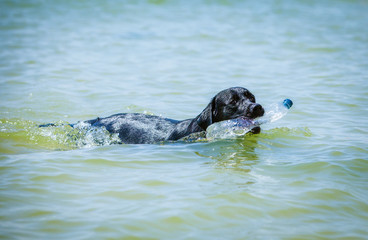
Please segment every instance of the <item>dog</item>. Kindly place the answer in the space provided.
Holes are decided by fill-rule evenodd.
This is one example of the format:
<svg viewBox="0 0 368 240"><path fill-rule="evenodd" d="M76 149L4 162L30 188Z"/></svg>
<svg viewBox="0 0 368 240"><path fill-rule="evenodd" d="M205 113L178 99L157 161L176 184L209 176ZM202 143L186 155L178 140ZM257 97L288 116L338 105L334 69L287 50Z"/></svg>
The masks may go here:
<svg viewBox="0 0 368 240"><path fill-rule="evenodd" d="M178 140L193 133L206 131L207 127L216 122L238 118L244 118L253 119L264 115L264 108L259 104L257 104L254 96L248 89L241 87L233 87L222 91L215 95L207 106L197 117L180 121L162 117L151 115L136 113L121 113L106 117L83 121L93 127L105 127L107 131L113 134L117 134L123 143L128 144L150 144L165 141L173 141ZM250 131L256 134L260 132L260 127L255 127ZM49 123L40 127L50 126ZM74 128L77 124L70 124Z"/></svg>

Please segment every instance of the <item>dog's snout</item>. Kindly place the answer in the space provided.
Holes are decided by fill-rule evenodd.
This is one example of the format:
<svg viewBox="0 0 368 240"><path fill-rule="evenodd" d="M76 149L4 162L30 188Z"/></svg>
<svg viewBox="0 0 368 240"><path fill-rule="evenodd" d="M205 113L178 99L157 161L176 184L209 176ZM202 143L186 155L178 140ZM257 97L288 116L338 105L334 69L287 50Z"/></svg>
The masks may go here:
<svg viewBox="0 0 368 240"><path fill-rule="evenodd" d="M251 109L251 113L253 117L260 117L264 115L264 111L263 107L259 104L256 104L252 105Z"/></svg>

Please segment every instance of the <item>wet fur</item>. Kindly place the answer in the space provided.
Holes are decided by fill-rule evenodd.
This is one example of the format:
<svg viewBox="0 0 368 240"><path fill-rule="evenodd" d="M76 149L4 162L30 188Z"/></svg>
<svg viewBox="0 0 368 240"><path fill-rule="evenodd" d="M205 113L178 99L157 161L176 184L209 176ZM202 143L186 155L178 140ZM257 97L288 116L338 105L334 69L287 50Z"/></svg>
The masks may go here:
<svg viewBox="0 0 368 240"><path fill-rule="evenodd" d="M206 107L197 117L180 121L156 116L137 113L125 113L117 114L104 118L98 118L86 121L84 121L94 127L105 127L111 133L117 133L122 143L133 144L143 144L177 140L196 132L205 131L209 125L215 122L242 117L253 118L258 117L263 115L264 111L261 105L255 103L255 99L254 95L244 88L240 87L234 87L222 91L217 94ZM258 133L261 128L255 128L252 132ZM77 124L71 124L72 127Z"/></svg>

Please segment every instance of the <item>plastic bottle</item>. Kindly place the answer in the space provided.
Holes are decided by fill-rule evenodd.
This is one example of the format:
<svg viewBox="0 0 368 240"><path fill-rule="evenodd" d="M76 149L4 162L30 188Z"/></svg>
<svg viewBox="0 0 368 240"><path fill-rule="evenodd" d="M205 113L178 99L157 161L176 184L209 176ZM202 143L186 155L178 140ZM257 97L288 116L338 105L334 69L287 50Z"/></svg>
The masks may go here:
<svg viewBox="0 0 368 240"><path fill-rule="evenodd" d="M274 104L269 107L263 116L256 119L240 118L232 119L219 122L212 124L208 127L206 131L206 135L207 139L232 138L239 136L241 136L245 134L255 127L278 120L287 114L293 103L290 99L285 99L284 101L277 104Z"/></svg>

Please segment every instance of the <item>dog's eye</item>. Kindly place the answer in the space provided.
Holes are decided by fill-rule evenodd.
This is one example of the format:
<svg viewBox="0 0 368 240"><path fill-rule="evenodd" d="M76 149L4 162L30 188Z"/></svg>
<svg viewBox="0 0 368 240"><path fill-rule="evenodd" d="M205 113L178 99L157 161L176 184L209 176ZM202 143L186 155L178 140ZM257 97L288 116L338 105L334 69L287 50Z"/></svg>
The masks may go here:
<svg viewBox="0 0 368 240"><path fill-rule="evenodd" d="M251 94L247 92L246 94L245 92L245 97L249 99L249 101L253 102L254 104L256 102L255 97Z"/></svg>
<svg viewBox="0 0 368 240"><path fill-rule="evenodd" d="M232 99L230 102L231 105L234 105L238 102L234 99Z"/></svg>

